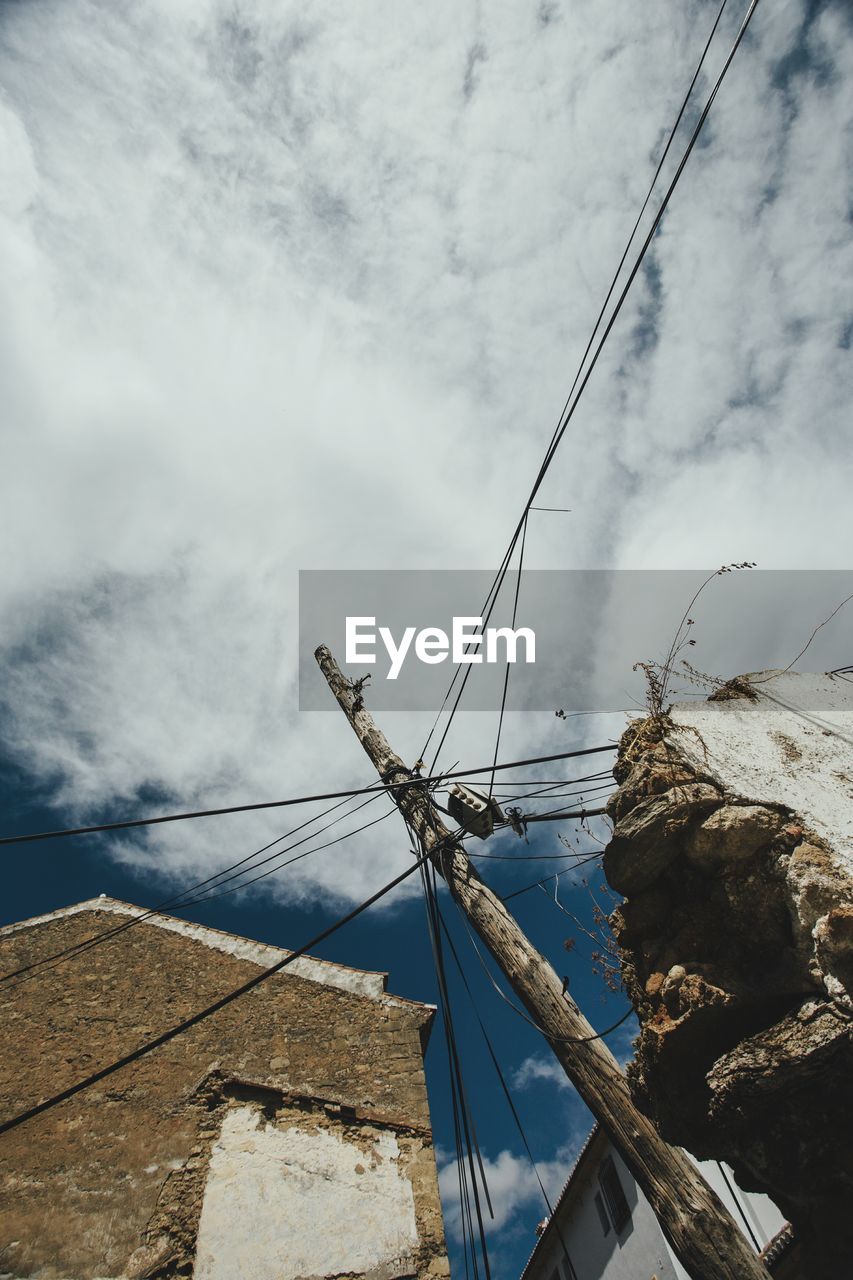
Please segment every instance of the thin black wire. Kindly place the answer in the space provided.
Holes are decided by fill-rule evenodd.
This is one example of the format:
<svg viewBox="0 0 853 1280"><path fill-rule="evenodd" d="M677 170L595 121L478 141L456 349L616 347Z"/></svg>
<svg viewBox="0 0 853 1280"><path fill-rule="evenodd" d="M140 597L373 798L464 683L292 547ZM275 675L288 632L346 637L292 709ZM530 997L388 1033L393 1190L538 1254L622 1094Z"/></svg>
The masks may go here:
<svg viewBox="0 0 853 1280"><path fill-rule="evenodd" d="M554 1210L546 1190L518 1111L488 1033L481 1017L480 1012L440 906L437 902L436 907L440 924L449 945L455 964L467 993L488 1052L503 1092L541 1191L549 1216L553 1218ZM570 1276L575 1276L575 1271L559 1224L555 1224L566 1261L568 1262Z"/></svg>
<svg viewBox="0 0 853 1280"><path fill-rule="evenodd" d="M197 897L181 905L185 907L208 902L238 892L259 881L310 855L324 850L340 843L386 820L398 811L391 807L387 812L378 817L319 846L306 850L292 858L228 889L214 892Z"/></svg>
<svg viewBox="0 0 853 1280"><path fill-rule="evenodd" d="M557 810L547 811L542 814L533 814L525 815L525 821L530 822L555 820L561 818L583 818L603 816L607 814L607 809L603 807L596 808L582 808L578 810L568 811Z"/></svg>
<svg viewBox="0 0 853 1280"><path fill-rule="evenodd" d="M507 855L477 852L470 849L466 849L467 856L474 858L514 862L528 862L546 860L563 860L579 856L571 852L559 854L527 854Z"/></svg>
<svg viewBox="0 0 853 1280"><path fill-rule="evenodd" d="M51 1109L141 1058L195 1026L260 985L272 976L306 954L391 891L416 871L427 860L428 854L416 855L414 863L353 909L338 919L296 950L199 1011L127 1054L56 1094L0 1123L0 1134L8 1132Z"/></svg>
<svg viewBox="0 0 853 1280"><path fill-rule="evenodd" d="M464 1083L455 1030L453 1023L449 995L439 937L433 925L432 930L435 942L436 971L442 996L442 1003L445 1016L445 1027L453 1063L453 1073L460 1102L460 1111L472 1193L476 1215L481 1254L486 1275L490 1276L490 1268L483 1215L474 1160L474 1153L490 1215L494 1218L483 1162L474 1124L474 1120ZM430 884L430 868L424 865L423 872L427 890L427 900L430 905L434 904L434 892Z"/></svg>
<svg viewBox="0 0 853 1280"><path fill-rule="evenodd" d="M476 1179L468 1130L463 1128L462 1115L465 1103L462 1093L459 1067L454 1054L452 1029L448 1014L448 1007L440 976L440 968L437 957L433 922L430 917L430 898L425 865L421 871L428 928L444 1024L456 1142L457 1172L460 1182L460 1207L463 1215L463 1246L466 1253L470 1250L474 1271L477 1275L478 1267L468 1184L469 1173L475 1196L475 1205L481 1242L485 1241L485 1235L478 1195L476 1191Z"/></svg>
<svg viewBox="0 0 853 1280"><path fill-rule="evenodd" d="M501 896L501 901L506 902L513 898L556 880L566 874L602 857L600 852L583 857L572 866L568 867L535 882L530 883L507 894Z"/></svg>
<svg viewBox="0 0 853 1280"><path fill-rule="evenodd" d="M258 855L290 835L295 834L347 803L342 801L254 853L208 878L184 889L158 906L147 910L116 926L16 970L0 976L0 986L11 982L10 990L34 977L40 977L69 959L78 957L94 947L108 941L166 908L177 911L240 891L252 884L308 856L333 846L388 818L396 811L394 807L378 818L321 845L305 851L247 880L243 879L230 889L220 889L224 884L281 857L307 841L311 840L380 797L381 792L371 796L346 814L284 849L280 849L259 863L247 867ZM538 855L495 855L474 853L469 856L515 860L532 860ZM214 891L189 898L185 896L216 881ZM577 857L573 852L562 855L539 855L546 859ZM245 869L232 875L226 874L238 867Z"/></svg>
<svg viewBox="0 0 853 1280"><path fill-rule="evenodd" d="M558 1036L548 1032L514 1004L495 980L481 954L466 916L456 904L470 940L478 959L495 991L516 1014L521 1017L550 1043L583 1044L605 1038L620 1027L635 1011L631 1004L618 1020L602 1032L584 1037L570 1037Z"/></svg>
<svg viewBox="0 0 853 1280"><path fill-rule="evenodd" d="M467 1191L467 1174L464 1169L463 1160L467 1163L470 1176L482 1255L487 1278L490 1273L486 1240L473 1157L472 1140L490 1215L494 1217L473 1117L465 1089L458 1049L437 921L437 897L434 880L430 875L431 867L425 863L421 868L421 876L430 942L444 1025L452 1096L457 1099L454 1109L460 1117L458 1137L464 1139L464 1145L457 1140L457 1164L462 1167ZM469 1246L475 1271L477 1263L470 1212L470 1201L468 1201ZM417 842L410 823L406 819L406 826L413 843Z"/></svg>
<svg viewBox="0 0 853 1280"><path fill-rule="evenodd" d="M434 928L435 923L436 898L434 881L430 877L430 868L425 865L422 869L422 877L430 927L431 940L434 944L433 956L441 998L448 1038L454 1061L454 1067L462 1108L463 1117L467 1117L471 1136L476 1152L482 1182L490 1215L494 1217L492 1206L472 1113L464 1084L458 1050L458 1046L453 1019L439 934Z"/></svg>
<svg viewBox="0 0 853 1280"><path fill-rule="evenodd" d="M506 574L511 555L548 468L568 426L650 245L732 60L739 47L759 0L752 0L739 32L696 125L673 178L657 213L582 381L581 375L640 224L696 84L728 0L723 0L649 187L647 194L628 240L597 319L533 486L487 598L487 605L496 587L496 594L483 619L487 623ZM467 664L461 684L433 760L434 767L457 709L472 667ZM423 757L434 733L460 672L458 665L422 752Z"/></svg>
<svg viewBox="0 0 853 1280"><path fill-rule="evenodd" d="M52 961L59 963L66 959L80 954L88 950L93 946L110 939L143 922L152 916L166 910L180 910L197 902L209 900L206 894L186 901L186 896L218 881L223 884L236 877L227 875L229 871L241 876L248 870L263 865L272 859L265 859L251 867L246 865L273 846L298 833L330 813L346 804L348 800L344 800L311 819L228 867L201 881L186 887L157 905L126 921L121 924L102 931L78 943L0 976L0 986L16 978L26 979L21 975L39 976L31 971L38 970L42 972L57 966ZM332 826L355 813L381 796L381 791L359 804L347 814L341 815L331 823L317 831L312 832L287 848L278 850L270 858L277 858L328 830ZM276 868L278 870L317 850L309 850ZM240 872L235 870L241 867L245 870Z"/></svg>
<svg viewBox="0 0 853 1280"><path fill-rule="evenodd" d="M508 692L508 685L511 668L511 664L508 659L505 665L505 672L495 744L493 763L488 793L491 800L494 786L495 772L499 750L504 715ZM511 627L515 631L519 598L522 575L527 528L527 517L525 517L521 539L520 550L512 612Z"/></svg>
<svg viewBox="0 0 853 1280"><path fill-rule="evenodd" d="M31 842L44 839L78 836L200 818L286 807L309 803L352 798L363 795L382 794L386 788L386 783L378 783L371 786L278 800L166 815L158 817L111 822L83 827L62 829L37 833L0 837L0 846ZM616 744L608 743L600 746L507 762L495 766L489 765L426 776L416 776L393 785L395 791L425 784L438 784L449 779L471 776L495 768L499 771L511 768L523 767L616 750Z"/></svg>
<svg viewBox="0 0 853 1280"><path fill-rule="evenodd" d="M582 805L584 800L588 798L598 801L607 797L607 793L613 789L615 785L612 778L608 781L595 785L564 792L545 793L551 789L544 789L538 793L533 793L530 798L537 798L541 796L550 800L572 800ZM505 795L504 800L511 800L515 798L512 793ZM586 809L585 813L590 814L592 810Z"/></svg>
<svg viewBox="0 0 853 1280"><path fill-rule="evenodd" d="M569 413L569 407L585 362L597 333L640 222L647 206L670 147L683 115L726 4L728 0L723 0L712 30L704 48L692 80L654 175L639 215L630 235L587 345L578 367L577 371L545 455L521 519L514 533L495 581L499 592L503 582L510 558L524 521L564 432L574 408ZM596 354L580 392L582 392L614 320L624 299L620 299L613 317ZM458 705L471 668L464 673L462 687L450 715L450 723ZM440 715L449 695L450 688L441 708ZM442 737L443 741L449 727L449 722ZM442 744L440 743L435 758L437 758ZM645 253L644 245L639 262ZM451 687L458 673L457 667ZM633 278L633 274L628 283L629 288ZM435 728L433 724L430 739Z"/></svg>
<svg viewBox="0 0 853 1280"><path fill-rule="evenodd" d="M571 787L579 783L600 781L605 778L612 778L611 770L602 770L595 773L575 778L553 779L501 780L501 786L506 787L520 787L529 788L532 781L536 782L543 792L562 786ZM531 791L531 795L538 794Z"/></svg>
<svg viewBox="0 0 853 1280"><path fill-rule="evenodd" d="M172 911L181 911L200 903L206 903L241 891L250 885L310 855L324 850L352 837L390 817L396 810L392 809L379 817L325 843L312 849L306 850L285 862L231 888L199 896L172 907ZM58 959L53 963L26 975L10 985L8 989L13 990L22 983L42 975L70 959L76 959L83 953L110 940L117 933L123 932L134 925L142 922L143 917L139 916L126 921L124 925L96 936L86 944L79 944L76 953Z"/></svg>
<svg viewBox="0 0 853 1280"><path fill-rule="evenodd" d="M752 1226L746 1214L739 1198L729 1179L724 1166L720 1161L716 1161L718 1169L733 1199L746 1228L748 1234L757 1254L761 1252L761 1245L756 1236Z"/></svg>

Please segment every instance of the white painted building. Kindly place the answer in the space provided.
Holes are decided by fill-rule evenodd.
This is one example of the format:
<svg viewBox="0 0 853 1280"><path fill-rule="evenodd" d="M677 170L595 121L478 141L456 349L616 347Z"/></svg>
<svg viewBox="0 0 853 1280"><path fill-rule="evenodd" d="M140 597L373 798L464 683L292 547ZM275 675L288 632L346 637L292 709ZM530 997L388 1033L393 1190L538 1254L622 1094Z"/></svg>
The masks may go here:
<svg viewBox="0 0 853 1280"><path fill-rule="evenodd" d="M591 1132L522 1273L522 1280L691 1280L675 1258L646 1199L602 1129L597 1126ZM715 1162L697 1162L704 1176L729 1209L741 1229L759 1254L780 1236L787 1223L767 1196L746 1193L737 1187L731 1171Z"/></svg>

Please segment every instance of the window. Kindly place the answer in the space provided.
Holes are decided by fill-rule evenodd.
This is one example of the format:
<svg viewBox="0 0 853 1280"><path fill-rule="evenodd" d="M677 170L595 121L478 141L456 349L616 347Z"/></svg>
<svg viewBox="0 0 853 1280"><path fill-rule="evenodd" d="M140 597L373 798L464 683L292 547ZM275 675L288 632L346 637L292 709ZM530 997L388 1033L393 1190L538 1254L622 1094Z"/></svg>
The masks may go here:
<svg viewBox="0 0 853 1280"><path fill-rule="evenodd" d="M610 1230L610 1222L601 1193L596 1193L594 1197L594 1202L600 1218L603 1233L606 1237Z"/></svg>
<svg viewBox="0 0 853 1280"><path fill-rule="evenodd" d="M610 1218L617 1233L623 1228L630 1218L630 1209L613 1160L611 1156L607 1156L599 1169L599 1183L609 1212Z"/></svg>
<svg viewBox="0 0 853 1280"><path fill-rule="evenodd" d="M563 1261L557 1266L549 1280L577 1280L576 1273L569 1257L567 1253L565 1253Z"/></svg>

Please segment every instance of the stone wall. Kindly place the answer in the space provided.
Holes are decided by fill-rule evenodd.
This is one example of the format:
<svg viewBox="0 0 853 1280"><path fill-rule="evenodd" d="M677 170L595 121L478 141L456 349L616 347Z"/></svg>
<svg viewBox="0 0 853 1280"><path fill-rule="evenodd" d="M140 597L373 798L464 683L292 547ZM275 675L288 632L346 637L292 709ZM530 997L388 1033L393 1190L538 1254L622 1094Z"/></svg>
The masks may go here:
<svg viewBox="0 0 853 1280"><path fill-rule="evenodd" d="M0 1138L0 1275L72 1280L122 1276L142 1280L194 1274L205 1279L363 1276L376 1280L448 1274L423 1069L423 1048L433 1010L385 993L383 977L311 961L298 977L286 970L149 1055ZM282 953L208 930L176 928L177 922L156 918L139 924L23 986L0 988L4 1033L0 1069L0 1118L9 1117L117 1058L250 978ZM108 901L0 932L0 972L8 972L114 926L128 907Z"/></svg>
<svg viewBox="0 0 853 1280"><path fill-rule="evenodd" d="M796 1227L809 1276L842 1274L853 1248L849 1209L853 1188L848 1119L853 1107L853 1045L851 1038L853 975L853 733L847 708L852 685L838 691L826 679L764 674L728 684L707 702L673 707L670 714L632 723L621 741L615 775L620 785L608 807L616 827L604 859L606 878L626 898L613 917L625 980L642 1026L632 1073L633 1094L668 1138L699 1157L726 1160L744 1188L769 1194Z"/></svg>

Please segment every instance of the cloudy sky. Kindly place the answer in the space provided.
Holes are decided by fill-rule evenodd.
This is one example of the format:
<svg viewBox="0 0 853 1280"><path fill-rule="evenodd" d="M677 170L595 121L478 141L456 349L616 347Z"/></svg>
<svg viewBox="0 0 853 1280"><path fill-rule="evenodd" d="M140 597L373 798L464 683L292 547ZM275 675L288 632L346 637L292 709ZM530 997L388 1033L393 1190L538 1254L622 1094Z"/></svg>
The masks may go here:
<svg viewBox="0 0 853 1280"><path fill-rule="evenodd" d="M69 822L104 814L264 798L368 781L369 773L339 716L297 712L296 572L309 568L496 568L717 8L713 0L433 2L429 4L174 0L0 0L0 376L2 411L0 630L4 754L20 785ZM850 185L853 28L843 0L782 0L759 7L661 229L539 497L573 514L532 519L526 556L533 567L697 568L750 558L764 568L848 568L851 542L849 388L853 262ZM175 829L101 847L103 858L161 885L205 873L281 832L280 819ZM398 830L392 839L368 833L346 859L306 861L264 887L279 904L351 901L400 869L407 850ZM558 723L549 715L507 725L507 752L613 735L617 721ZM492 758L494 721L463 716L451 755L478 764ZM430 717L396 717L388 727L402 755L416 757ZM730 0L707 65L716 75L747 5Z"/></svg>

